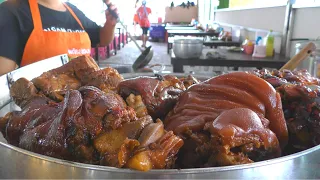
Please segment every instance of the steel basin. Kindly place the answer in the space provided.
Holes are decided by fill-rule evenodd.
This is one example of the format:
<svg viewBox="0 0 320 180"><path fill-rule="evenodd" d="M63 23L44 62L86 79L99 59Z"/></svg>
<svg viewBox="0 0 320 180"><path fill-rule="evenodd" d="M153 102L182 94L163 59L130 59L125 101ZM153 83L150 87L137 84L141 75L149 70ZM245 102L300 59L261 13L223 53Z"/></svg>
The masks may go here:
<svg viewBox="0 0 320 180"><path fill-rule="evenodd" d="M18 148L9 144L2 138L0 138L0 178L13 178L18 179L54 178L73 179L77 178L82 179L96 179L100 178L107 179L143 179L141 178L156 179L220 179L224 178L233 179L294 179L311 178L313 179L320 178L320 171L318 170L320 166L320 145L301 152L287 156L266 161L258 162L250 164L233 166L207 168L189 169L153 170L146 172L142 172L126 169L121 169L110 167L85 164L72 162L45 156ZM16 107L9 97L8 91L8 82L4 82L7 77L0 77L0 85L1 93L0 100L4 97L9 98L9 104L4 104L0 101L0 116ZM124 78L142 76L153 76L153 73L128 73L123 75ZM52 67L33 69L38 72L33 75L28 74L27 78L32 78L48 68L55 68L53 65ZM11 75L14 80L25 74L16 72ZM201 79L206 79L208 76L195 76ZM185 74L179 74L175 73L176 76L187 75ZM21 67L20 72L31 72L29 71L24 71ZM48 60L48 66L52 60ZM31 66L37 67L35 63Z"/></svg>
<svg viewBox="0 0 320 180"><path fill-rule="evenodd" d="M203 39L197 38L182 38L178 39L175 39L173 45L173 51L176 57L179 58L186 59L193 58L197 58L201 56L202 55L203 45Z"/></svg>

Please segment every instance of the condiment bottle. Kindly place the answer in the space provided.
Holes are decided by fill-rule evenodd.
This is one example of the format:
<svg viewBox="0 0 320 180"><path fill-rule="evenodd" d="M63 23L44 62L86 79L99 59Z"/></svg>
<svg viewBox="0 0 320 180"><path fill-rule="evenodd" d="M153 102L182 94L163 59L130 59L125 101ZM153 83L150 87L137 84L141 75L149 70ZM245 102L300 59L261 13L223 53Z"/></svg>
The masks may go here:
<svg viewBox="0 0 320 180"><path fill-rule="evenodd" d="M255 57L259 58L263 58L266 57L266 47L267 46L263 45L262 38L258 38L257 42L256 43L258 44L254 45L254 51L252 56Z"/></svg>
<svg viewBox="0 0 320 180"><path fill-rule="evenodd" d="M272 33L272 31L271 29L266 38L266 56L268 57L272 57L274 54L274 37Z"/></svg>
<svg viewBox="0 0 320 180"><path fill-rule="evenodd" d="M245 41L243 43L243 49L245 54L252 55L254 49L254 45L252 41L247 37Z"/></svg>

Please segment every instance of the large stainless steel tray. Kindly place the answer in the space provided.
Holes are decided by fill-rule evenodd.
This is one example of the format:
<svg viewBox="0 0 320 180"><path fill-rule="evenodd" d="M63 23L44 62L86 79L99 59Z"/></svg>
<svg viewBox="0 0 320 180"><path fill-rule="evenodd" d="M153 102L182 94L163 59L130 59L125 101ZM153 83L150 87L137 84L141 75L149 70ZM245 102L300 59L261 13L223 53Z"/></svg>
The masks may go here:
<svg viewBox="0 0 320 180"><path fill-rule="evenodd" d="M299 153L275 159L244 165L222 167L190 169L186 169L180 170L176 169L170 170L153 170L149 172L141 172L125 169L119 169L111 167L99 166L78 163L52 158L27 151L9 144L3 139L1 134L0 143L0 178L13 178L17 179L38 178L58 178L69 179L80 178L87 179L91 178L96 179L100 178L109 179L139 179L143 178L168 179L220 179L224 178L233 179L286 179L302 179L311 178L313 179L320 178L320 171L318 170L320 166L320 145ZM0 116L16 107L9 97L9 87L8 78L16 79L20 77L26 77L30 79L39 75L43 72L61 65L65 63L65 56L58 56L45 61L33 64L25 68L22 68L6 76L0 77ZM153 75L151 74L123 74L125 78L133 77L141 75ZM200 78L206 78L201 75Z"/></svg>

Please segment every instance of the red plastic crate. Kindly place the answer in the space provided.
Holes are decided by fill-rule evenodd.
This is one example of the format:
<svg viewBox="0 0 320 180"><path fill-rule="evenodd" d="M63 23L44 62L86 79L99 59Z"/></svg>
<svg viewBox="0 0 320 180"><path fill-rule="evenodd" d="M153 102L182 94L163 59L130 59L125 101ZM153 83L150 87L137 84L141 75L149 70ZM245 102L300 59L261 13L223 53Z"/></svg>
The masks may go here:
<svg viewBox="0 0 320 180"><path fill-rule="evenodd" d="M122 32L120 35L120 43L121 43L125 42L123 40L124 34Z"/></svg>
<svg viewBox="0 0 320 180"><path fill-rule="evenodd" d="M125 43L127 44L128 43L127 39L128 37L126 36L128 36L126 32L124 35Z"/></svg>
<svg viewBox="0 0 320 180"><path fill-rule="evenodd" d="M114 36L116 43L116 47L117 49L120 43L119 40L119 35L115 35L115 38Z"/></svg>
<svg viewBox="0 0 320 180"><path fill-rule="evenodd" d="M95 57L96 53L95 48L91 48L91 52L90 55L93 59L97 58Z"/></svg>
<svg viewBox="0 0 320 180"><path fill-rule="evenodd" d="M99 47L98 51L99 53L99 59L106 59L107 58L106 53L106 47Z"/></svg>
<svg viewBox="0 0 320 180"><path fill-rule="evenodd" d="M114 50L113 47L113 42L112 42L108 45L109 47L110 52L111 51Z"/></svg>

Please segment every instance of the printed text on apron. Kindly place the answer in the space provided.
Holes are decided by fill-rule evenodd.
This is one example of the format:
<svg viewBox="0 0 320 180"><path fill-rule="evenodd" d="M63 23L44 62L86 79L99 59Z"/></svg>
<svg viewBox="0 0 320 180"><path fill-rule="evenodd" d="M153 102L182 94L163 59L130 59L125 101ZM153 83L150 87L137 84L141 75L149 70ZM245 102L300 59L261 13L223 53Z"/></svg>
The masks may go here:
<svg viewBox="0 0 320 180"><path fill-rule="evenodd" d="M29 0L29 3L33 22L34 28L26 44L21 62L21 66L23 66L39 61L55 56L64 54L68 54L71 58L83 55L90 55L91 45L89 35L85 32L66 32L48 31L44 31L42 25L41 17L38 5L37 0ZM83 27L80 21L70 7L64 4L67 9L83 29Z"/></svg>

